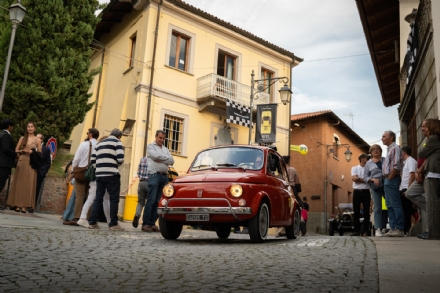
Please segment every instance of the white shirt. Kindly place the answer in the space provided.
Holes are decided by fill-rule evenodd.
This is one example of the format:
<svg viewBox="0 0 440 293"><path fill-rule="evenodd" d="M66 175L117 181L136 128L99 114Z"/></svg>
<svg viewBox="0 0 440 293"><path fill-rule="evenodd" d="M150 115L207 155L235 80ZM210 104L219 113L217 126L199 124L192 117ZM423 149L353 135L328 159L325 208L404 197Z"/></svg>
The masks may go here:
<svg viewBox="0 0 440 293"><path fill-rule="evenodd" d="M363 167L360 165L354 167L352 167L351 172L352 177L353 176L357 174L358 178L364 178L364 173L365 167ZM361 182L353 182L353 189L369 189L369 188L368 184Z"/></svg>
<svg viewBox="0 0 440 293"><path fill-rule="evenodd" d="M78 148L76 153L72 162L72 169L75 167L85 167L88 165L89 153L90 144L88 143L91 142L92 146L90 155L92 154L94 149L95 149L97 143L96 139L93 138L88 141L86 141L82 142Z"/></svg>
<svg viewBox="0 0 440 293"><path fill-rule="evenodd" d="M410 176L411 173L415 173L417 169L417 161L413 158L410 156L405 160L404 159L403 164L402 177L401 184L399 190L408 189L408 187Z"/></svg>

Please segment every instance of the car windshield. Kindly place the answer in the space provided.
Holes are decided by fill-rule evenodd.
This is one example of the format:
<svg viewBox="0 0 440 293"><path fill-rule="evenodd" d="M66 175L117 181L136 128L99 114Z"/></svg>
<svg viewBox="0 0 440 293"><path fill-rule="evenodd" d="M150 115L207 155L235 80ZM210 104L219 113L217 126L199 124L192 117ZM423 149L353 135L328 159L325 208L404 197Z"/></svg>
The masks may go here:
<svg viewBox="0 0 440 293"><path fill-rule="evenodd" d="M198 155L194 163L191 168L191 171L196 171L211 168L243 168L253 170L257 170L261 169L264 163L264 154L262 150L258 149L251 148L245 147L226 147L224 148L210 149L202 152Z"/></svg>

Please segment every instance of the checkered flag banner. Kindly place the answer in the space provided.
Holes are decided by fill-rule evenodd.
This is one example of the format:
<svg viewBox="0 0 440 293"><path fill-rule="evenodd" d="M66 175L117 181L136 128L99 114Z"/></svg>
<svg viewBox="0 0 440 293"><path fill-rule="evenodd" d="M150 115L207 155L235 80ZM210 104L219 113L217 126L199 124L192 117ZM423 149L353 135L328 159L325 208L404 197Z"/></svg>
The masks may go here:
<svg viewBox="0 0 440 293"><path fill-rule="evenodd" d="M243 106L235 102L228 99L226 105L226 122L228 123L232 123L247 127L249 127L250 119L250 108L245 106Z"/></svg>

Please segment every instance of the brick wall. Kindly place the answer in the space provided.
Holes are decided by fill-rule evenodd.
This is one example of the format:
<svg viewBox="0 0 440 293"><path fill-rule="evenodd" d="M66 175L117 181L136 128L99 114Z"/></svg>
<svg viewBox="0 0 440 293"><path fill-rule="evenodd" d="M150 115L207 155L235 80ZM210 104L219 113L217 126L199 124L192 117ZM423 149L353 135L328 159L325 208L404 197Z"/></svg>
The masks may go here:
<svg viewBox="0 0 440 293"><path fill-rule="evenodd" d="M67 186L66 182L64 178L51 178L49 177L45 179L44 187L40 203L39 211L54 214L62 214L66 206Z"/></svg>
<svg viewBox="0 0 440 293"><path fill-rule="evenodd" d="M352 202L352 193L351 168L359 164L358 156L367 151L357 146L358 142L350 137L348 135L337 122L324 115L319 117L305 119L299 123L307 127L304 129L297 127L292 127L291 136L291 144L296 145L305 144L308 148L308 154L304 155L294 151L290 151L291 161L291 165L296 168L303 190L300 194L301 199L305 195L310 206L309 215L308 230L315 232L325 233L328 218L334 213L335 207L340 203L348 203ZM346 151L346 147L339 148L336 155L338 159L333 158L334 153L329 153L326 145L332 145L334 140L334 133L338 136L341 144L350 144L350 151L353 153L351 162L346 161L344 153ZM327 193L327 203L325 209L325 190ZM316 196L320 198L312 200L312 196ZM319 146L319 142L324 145Z"/></svg>
<svg viewBox="0 0 440 293"><path fill-rule="evenodd" d="M65 209L66 200L67 192L67 186L64 178L51 178L46 178L42 196L41 200L40 211L45 213L56 214L62 214ZM7 183L4 189L0 194L0 205L3 206L5 205L5 200L7 188ZM11 183L13 179L13 175L11 181Z"/></svg>

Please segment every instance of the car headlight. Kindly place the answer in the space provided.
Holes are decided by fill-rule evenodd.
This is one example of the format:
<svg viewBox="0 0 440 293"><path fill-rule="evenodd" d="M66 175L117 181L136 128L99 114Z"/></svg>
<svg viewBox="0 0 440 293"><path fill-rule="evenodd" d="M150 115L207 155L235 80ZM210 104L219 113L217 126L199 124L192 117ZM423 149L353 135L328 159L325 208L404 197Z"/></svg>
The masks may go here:
<svg viewBox="0 0 440 293"><path fill-rule="evenodd" d="M163 194L165 197L169 197L173 196L174 192L174 189L173 185L169 184L167 184L163 189Z"/></svg>
<svg viewBox="0 0 440 293"><path fill-rule="evenodd" d="M238 184L235 184L231 186L230 191L231 195L235 197L240 197L242 195L243 191L242 186Z"/></svg>

